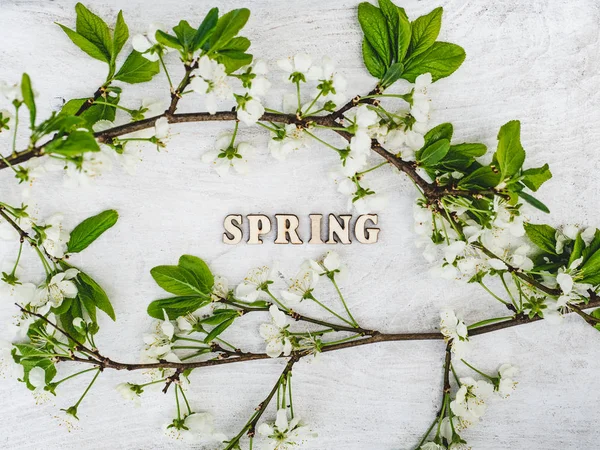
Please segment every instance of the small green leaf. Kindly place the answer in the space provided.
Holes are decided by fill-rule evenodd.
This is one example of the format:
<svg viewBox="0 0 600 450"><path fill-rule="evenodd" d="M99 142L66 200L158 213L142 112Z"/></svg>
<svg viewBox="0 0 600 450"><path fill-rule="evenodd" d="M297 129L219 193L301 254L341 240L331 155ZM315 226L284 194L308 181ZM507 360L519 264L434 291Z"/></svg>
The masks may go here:
<svg viewBox="0 0 600 450"><path fill-rule="evenodd" d="M199 50L207 41L210 37L216 26L218 19L218 8L215 7L210 10L197 30L192 41L192 51Z"/></svg>
<svg viewBox="0 0 600 450"><path fill-rule="evenodd" d="M127 41L129 37L129 30L127 25L125 22L122 11L119 11L116 22L114 31L112 55L112 60L114 61L120 52Z"/></svg>
<svg viewBox="0 0 600 450"><path fill-rule="evenodd" d="M366 38L363 38L362 49L363 56L363 60L367 69L371 75L379 79L383 78L386 71L386 66L384 62L380 58L375 50L367 40Z"/></svg>
<svg viewBox="0 0 600 450"><path fill-rule="evenodd" d="M108 62L113 59L113 44L108 25L100 17L93 13L82 4L77 2L75 9L77 13L76 26L76 32L97 47L106 57Z"/></svg>
<svg viewBox="0 0 600 450"><path fill-rule="evenodd" d="M209 333L204 340L204 343L208 343L207 344L211 342L221 334L230 326L232 325L235 320L235 316L230 318L222 322L214 328Z"/></svg>
<svg viewBox="0 0 600 450"><path fill-rule="evenodd" d="M106 293L98 283L85 273L80 272L78 276L80 282L80 288L83 287L85 294L92 300L96 307L108 315L113 321L116 320L115 312L109 299Z"/></svg>
<svg viewBox="0 0 600 450"><path fill-rule="evenodd" d="M472 188L481 189L492 188L498 185L500 181L500 174L496 172L489 166L484 166L477 169L470 174L461 179L458 184L459 187L468 189Z"/></svg>
<svg viewBox="0 0 600 450"><path fill-rule="evenodd" d="M242 8L230 11L219 18L210 37L210 50L213 51L221 49L227 46L231 40L235 37L244 26L250 17L250 10L246 8Z"/></svg>
<svg viewBox="0 0 600 450"><path fill-rule="evenodd" d="M75 227L75 229L71 232L70 239L67 246L69 253L76 253L80 252L86 248L107 230L113 226L118 221L118 213L114 210L106 210L97 215L88 218Z"/></svg>
<svg viewBox="0 0 600 450"><path fill-rule="evenodd" d="M433 46L440 32L443 9L444 8L438 7L426 15L420 17L413 21L411 25L411 40L409 50L410 57L412 58L423 53Z"/></svg>
<svg viewBox="0 0 600 450"><path fill-rule="evenodd" d="M424 137L425 142L424 147L426 147L442 139L451 140L453 133L453 127L451 123L443 123L438 125L427 132Z"/></svg>
<svg viewBox="0 0 600 450"><path fill-rule="evenodd" d="M84 111L84 113L77 117L84 118L88 128L91 132L93 129L93 125L100 120L107 120L112 122L115 120L116 112L116 107L103 104L94 104ZM84 103L88 101L88 98L82 98L69 100L62 108L60 114L63 115L72 115L76 114ZM117 105L120 99L118 96L112 96L108 95L103 99L103 103L109 103L115 105Z"/></svg>
<svg viewBox="0 0 600 450"><path fill-rule="evenodd" d="M585 247L586 248L582 251L582 255L584 259L584 261L587 261L591 255L592 255L599 250L600 250L600 230L596 229L594 236L592 240L589 245Z"/></svg>
<svg viewBox="0 0 600 450"><path fill-rule="evenodd" d="M600 250L598 250L587 260L580 270L580 274L582 277L578 282L591 284L596 287L600 282Z"/></svg>
<svg viewBox="0 0 600 450"><path fill-rule="evenodd" d="M157 42L167 47L172 48L183 51L183 46L178 39L178 38L168 34L161 30L157 30L155 37Z"/></svg>
<svg viewBox="0 0 600 450"><path fill-rule="evenodd" d="M183 47L184 51L191 53L193 40L196 33L196 30L190 26L188 22L182 19L177 26L173 27L173 30L175 33L179 42Z"/></svg>
<svg viewBox="0 0 600 450"><path fill-rule="evenodd" d="M402 8L396 6L389 0L379 0L379 6L387 21L388 28L393 54L393 59L397 62L403 62L410 44L411 36L411 27L405 12Z"/></svg>
<svg viewBox="0 0 600 450"><path fill-rule="evenodd" d="M358 19L366 39L384 64L386 69L390 66L393 58L393 53L391 47L386 18L380 9L367 2L359 3L358 10Z"/></svg>
<svg viewBox="0 0 600 450"><path fill-rule="evenodd" d="M403 63L398 62L391 65L385 73L381 81L381 87L385 88L389 87L399 79L400 79L404 69Z"/></svg>
<svg viewBox="0 0 600 450"><path fill-rule="evenodd" d="M98 144L92 133L88 131L79 130L71 133L59 139L54 140L45 146L45 154L59 154L67 156L77 156L87 152L96 152L100 151Z"/></svg>
<svg viewBox="0 0 600 450"><path fill-rule="evenodd" d="M218 51L215 58L217 61L225 66L226 73L229 74L234 72L240 68L247 65L251 64L253 57L252 55L242 51L223 49Z"/></svg>
<svg viewBox="0 0 600 450"><path fill-rule="evenodd" d="M534 207L546 213L550 213L550 211L548 207L543 203L542 202L531 195L521 191L522 192L518 192L518 196Z"/></svg>
<svg viewBox="0 0 600 450"><path fill-rule="evenodd" d="M166 265L154 267L151 271L152 276L159 286L169 293L180 296L199 296L203 298L208 298L205 287L200 285L197 277L193 273L186 269L178 266L169 266Z"/></svg>
<svg viewBox="0 0 600 450"><path fill-rule="evenodd" d="M432 167L446 156L450 147L450 142L446 139L441 139L428 146L421 151L417 153L417 161L420 165L428 167Z"/></svg>
<svg viewBox="0 0 600 450"><path fill-rule="evenodd" d="M543 224L537 224L525 223L524 226L527 237L539 248L546 253L556 255L556 230L551 226Z"/></svg>
<svg viewBox="0 0 600 450"><path fill-rule="evenodd" d="M450 75L456 71L464 61L466 55L462 47L454 44L443 42L435 42L428 50L406 63L405 71L401 77L414 84L417 77L422 74L429 73L431 74L433 82Z"/></svg>
<svg viewBox="0 0 600 450"><path fill-rule="evenodd" d="M178 265L192 273L198 282L198 285L202 287L202 291L207 294L211 292L214 284L214 277L208 265L201 259L195 256L189 255L182 255L179 260Z"/></svg>
<svg viewBox="0 0 600 450"><path fill-rule="evenodd" d="M117 73L114 78L117 80L132 84L150 81L154 76L160 72L159 61L150 61L140 53L134 50L130 54Z"/></svg>
<svg viewBox="0 0 600 450"><path fill-rule="evenodd" d="M498 148L494 155L494 160L498 163L503 180L510 178L519 172L525 160L525 152L520 141L520 123L517 119L507 123L500 128L498 135Z"/></svg>
<svg viewBox="0 0 600 450"><path fill-rule="evenodd" d="M163 321L164 315L163 310L168 314L169 319L173 320L177 318L193 312L211 302L210 298L205 298L194 296L180 296L170 298L157 300L153 301L148 307L147 311L150 316Z"/></svg>
<svg viewBox="0 0 600 450"><path fill-rule="evenodd" d="M460 144L456 144L451 146L451 151L464 156L471 157L478 157L482 156L487 152L487 148L484 144L476 143L464 143Z"/></svg>
<svg viewBox="0 0 600 450"><path fill-rule="evenodd" d="M95 45L87 39L78 33L72 30L65 26L58 24L71 40L77 46L91 57L107 63L109 63L110 59L106 54Z"/></svg>
<svg viewBox="0 0 600 450"><path fill-rule="evenodd" d="M21 88L23 100L29 111L30 115L30 125L31 129L35 129L36 111L36 107L35 100L30 78L28 74L25 73L22 75Z"/></svg>
<svg viewBox="0 0 600 450"><path fill-rule="evenodd" d="M569 258L568 265L568 267L576 260L582 256L583 251L585 247L585 243L582 238L580 233L579 233L576 238L574 242L573 249Z"/></svg>
<svg viewBox="0 0 600 450"><path fill-rule="evenodd" d="M530 189L535 192L540 188L542 184L549 180L552 176L548 166L550 165L546 164L539 168L533 168L523 171L521 175L523 176L522 182Z"/></svg>

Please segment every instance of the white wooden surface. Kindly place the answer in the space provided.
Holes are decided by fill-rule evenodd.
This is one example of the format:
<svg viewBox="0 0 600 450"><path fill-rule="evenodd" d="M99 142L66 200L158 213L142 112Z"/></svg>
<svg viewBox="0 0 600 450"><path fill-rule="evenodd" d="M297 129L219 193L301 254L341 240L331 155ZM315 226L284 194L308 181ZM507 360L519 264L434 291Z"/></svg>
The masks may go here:
<svg viewBox="0 0 600 450"><path fill-rule="evenodd" d="M178 126L166 152L148 150L135 178L116 168L86 190L66 191L57 175L48 177L33 190L41 218L57 210L69 215L69 226L102 209L117 208L121 216L118 225L74 261L101 282L111 296L118 318L115 324L103 317L99 346L108 355L120 360L136 361L151 320L145 313L146 304L163 295L148 273L157 264L174 263L181 253L203 256L215 270L237 283L250 267L280 260L283 273L290 276L305 257L317 257L330 246L225 246L221 241L221 222L227 214L292 212L307 220L309 213L345 212L346 201L326 177L337 157L316 145L280 164L267 155L265 132L244 128L243 135L260 147L249 176L221 179L199 160L226 124L190 124ZM407 0L402 4L413 18L441 4L445 9L442 38L461 44L469 55L456 75L435 85L433 122L453 121L457 140L483 141L493 148L498 127L513 118L522 120L522 140L531 166L549 161L554 177L539 194L553 212L548 220L532 212L533 219L600 226L597 174L600 164L597 142L600 136L598 8L597 0L503 0L492 2L473 0ZM463 435L475 449L577 449L598 447L600 413L595 382L600 369L600 335L575 317L569 317L561 328L539 323L476 338L472 361L490 372L505 361L521 367L518 389L510 399L493 401L481 423ZM431 421L439 404L443 345L439 342L381 344L324 355L321 364L299 364L294 372L295 408L320 436L306 445L311 449L408 449L414 447ZM438 310L451 305L471 323L505 311L475 287L434 279L412 241L412 205L415 195L410 182L389 171L382 171L375 187L387 187L391 205L379 215L382 230L379 244L338 246L353 275L343 288L357 317L365 326L390 331L424 331L436 328ZM362 65L355 1L322 2L236 1L99 0L87 2L96 12L113 18L121 7L132 32L145 31L147 23L157 21L172 26L182 17L196 23L213 4L224 10L247 5L254 13L244 33L253 41L253 54L270 61L305 50L318 58L330 54L349 79L349 94L369 91L373 82ZM144 396L142 409L135 409L120 398L113 387L124 380L143 380L141 374L106 372L80 409L80 428L68 434L55 418L59 408L71 405L87 381L77 380L54 401L38 407L25 387L7 379L1 382L0 447L12 449L155 449L175 446L162 435L161 427L174 413L173 399L158 392ZM104 68L75 48L53 22L74 25L74 0L2 0L0 4L1 80L17 81L23 71L31 73L41 109L47 112L54 97L74 98L89 95L101 82ZM192 406L215 414L217 428L232 437L273 384L284 361L265 361L200 370L193 375ZM256 335L259 319L248 317L227 338L257 351L262 345ZM150 85L126 89L122 103L133 105L142 94L167 97L162 75ZM21 192L8 169L0 173L1 200L18 204ZM13 258L16 247L3 242L0 249L1 258ZM2 324L9 320L15 307L0 304ZM282 91L276 80L269 101L276 107ZM183 102L183 111L199 108L192 99ZM321 296L335 301L329 290Z"/></svg>

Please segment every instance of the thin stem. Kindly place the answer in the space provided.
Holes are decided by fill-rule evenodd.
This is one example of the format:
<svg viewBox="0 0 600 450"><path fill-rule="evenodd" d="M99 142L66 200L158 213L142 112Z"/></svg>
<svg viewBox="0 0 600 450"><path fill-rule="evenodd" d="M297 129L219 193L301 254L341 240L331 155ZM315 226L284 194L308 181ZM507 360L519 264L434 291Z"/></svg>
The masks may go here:
<svg viewBox="0 0 600 450"><path fill-rule="evenodd" d="M98 371L98 369L94 367L87 369L77 372L66 377L58 381L52 383L56 386L68 380L76 377L80 375L94 370Z"/></svg>
<svg viewBox="0 0 600 450"><path fill-rule="evenodd" d="M478 282L491 296L505 305L509 305L509 303L502 299L494 293L484 284L482 280Z"/></svg>
<svg viewBox="0 0 600 450"><path fill-rule="evenodd" d="M463 359L461 359L462 362L474 371L484 377L490 380L493 380L493 378L479 370L467 362Z"/></svg>
<svg viewBox="0 0 600 450"><path fill-rule="evenodd" d="M343 150L332 145L321 139L314 134L305 129L304 132L322 144L334 150L339 153L339 152Z"/></svg>
<svg viewBox="0 0 600 450"><path fill-rule="evenodd" d="M166 66L164 62L162 52L158 52L158 54L159 60L167 78L171 92L173 92L173 84L170 75Z"/></svg>
<svg viewBox="0 0 600 450"><path fill-rule="evenodd" d="M79 399L74 406L75 408L79 408L78 407L89 391L93 385L99 375L101 371L102 370L98 369L97 368L96 373L91 381Z"/></svg>
<svg viewBox="0 0 600 450"><path fill-rule="evenodd" d="M386 161L383 162L375 166L361 172L357 172L356 175L356 176L360 176L373 171L390 163Z"/></svg>
<svg viewBox="0 0 600 450"><path fill-rule="evenodd" d="M335 288L344 307L349 317L354 325L354 326L358 327L359 326L357 322L352 315L348 307L336 281L334 276L331 276L330 279Z"/></svg>
<svg viewBox="0 0 600 450"><path fill-rule="evenodd" d="M358 326L356 324L351 322L340 315L322 303L318 300L311 294L308 298L312 300L324 309L335 316L336 317L349 325L350 325L354 327Z"/></svg>

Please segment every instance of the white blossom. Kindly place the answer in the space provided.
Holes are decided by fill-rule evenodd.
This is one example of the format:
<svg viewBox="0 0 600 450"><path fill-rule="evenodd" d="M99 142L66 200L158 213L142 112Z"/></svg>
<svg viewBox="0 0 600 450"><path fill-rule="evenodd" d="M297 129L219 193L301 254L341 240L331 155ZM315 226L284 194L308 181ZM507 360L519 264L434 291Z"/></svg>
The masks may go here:
<svg viewBox="0 0 600 450"><path fill-rule="evenodd" d="M158 43L155 36L157 31L165 28L163 25L155 23L151 23L148 28L148 32L145 34L137 34L132 37L132 46L137 52L142 53L144 57L150 61L159 61L159 52L167 52L171 50L159 44Z"/></svg>
<svg viewBox="0 0 600 450"><path fill-rule="evenodd" d="M312 60L310 56L304 53L301 53L291 57L279 60L277 62L278 67L286 73L284 80L288 82L295 82L294 79L297 75L298 79L302 75L306 79L316 80L322 76L322 70L320 67L312 65Z"/></svg>
<svg viewBox="0 0 600 450"><path fill-rule="evenodd" d="M288 155L294 151L307 147L307 135L304 133L302 128L298 128L295 124L286 124L279 134L271 132L271 139L269 142L268 147L273 157L280 161L284 161Z"/></svg>
<svg viewBox="0 0 600 450"><path fill-rule="evenodd" d="M271 323L262 323L259 330L261 336L267 342L266 351L267 355L273 358L279 357L283 353L284 356L290 356L292 349L292 344L287 333L286 317L284 313L278 309L276 305L271 305L269 309L272 321Z"/></svg>
<svg viewBox="0 0 600 450"><path fill-rule="evenodd" d="M309 262L305 262L296 276L291 281L287 290L282 290L280 293L282 299L292 305L297 304L307 296L305 295L310 295L311 291L316 287L319 279L319 274L314 269Z"/></svg>
<svg viewBox="0 0 600 450"><path fill-rule="evenodd" d="M156 322L153 334L145 334L143 338L146 347L142 354L142 360L149 362L156 362L160 360L165 360L171 362L180 362L179 358L172 350L173 339L175 332L175 328L167 316L166 312L164 312L164 320Z"/></svg>
<svg viewBox="0 0 600 450"><path fill-rule="evenodd" d="M11 103L15 101L22 102L22 93L21 88L19 84L10 84L4 81L0 81L0 96L4 97L7 101Z"/></svg>
<svg viewBox="0 0 600 450"><path fill-rule="evenodd" d="M262 267L251 269L241 284L236 287L236 296L240 298L251 302L257 299L261 291L268 287L275 279L278 270L274 267L270 268L266 266L262 266Z"/></svg>
<svg viewBox="0 0 600 450"><path fill-rule="evenodd" d="M518 373L518 368L509 364L504 364L499 367L498 372L499 377L498 392L500 396L504 397L508 397L516 388L517 382L513 381L514 376Z"/></svg>
<svg viewBox="0 0 600 450"><path fill-rule="evenodd" d="M251 97L245 100L242 105L237 107L237 116L240 121L249 126L255 124L263 115L265 111L263 106L258 98Z"/></svg>
<svg viewBox="0 0 600 450"><path fill-rule="evenodd" d="M250 80L250 86L247 87L247 91L250 96L260 98L267 94L271 86L270 81L264 76L268 74L268 65L262 60L256 60L252 65L241 69L241 71L255 76Z"/></svg>
<svg viewBox="0 0 600 450"><path fill-rule="evenodd" d="M258 428L258 433L270 439L265 447L265 450L292 450L301 446L306 439L315 436L301 421L298 415L288 421L288 414L286 409L282 408L277 411L276 419L274 423L262 423Z"/></svg>
<svg viewBox="0 0 600 450"><path fill-rule="evenodd" d="M115 388L122 398L129 402L133 402L135 406L140 406L140 397L138 393L134 390L134 386L130 383L127 382L118 384Z"/></svg>
<svg viewBox="0 0 600 450"><path fill-rule="evenodd" d="M187 416L185 420L185 425L194 436L192 437L197 437L203 440L214 441L223 441L227 439L225 435L215 431L213 414L205 412L202 413L193 413Z"/></svg>
<svg viewBox="0 0 600 450"><path fill-rule="evenodd" d="M203 55L198 62L198 67L195 72L195 76L191 81L190 85L191 89L200 94L205 94L205 102L207 110L211 114L216 114L218 99L225 99L232 98L233 94L232 86L230 86L225 66L210 58L206 55Z"/></svg>
<svg viewBox="0 0 600 450"><path fill-rule="evenodd" d="M48 227L43 230L44 235L42 241L42 245L45 251L51 256L57 258L63 258L67 250L67 244L70 239L70 233L65 228L62 223L64 218L62 214L55 214L47 219L42 227Z"/></svg>
<svg viewBox="0 0 600 450"><path fill-rule="evenodd" d="M452 310L447 309L440 312L440 331L444 336L447 341L452 340L452 351L458 358L462 358L470 348L470 344L468 340L468 329L464 322L458 318Z"/></svg>
<svg viewBox="0 0 600 450"><path fill-rule="evenodd" d="M201 156L204 163L212 164L215 170L219 176L226 176L231 168L240 174L246 174L249 170L248 161L247 157L253 154L255 150L251 144L244 142L239 143L236 147L232 145L233 134L226 133L219 136L216 142L214 150L208 151Z"/></svg>
<svg viewBox="0 0 600 450"><path fill-rule="evenodd" d="M410 110L410 114L414 117L417 122L428 122L430 109L430 100L428 90L432 83L432 77L430 73L420 74L416 79L415 83Z"/></svg>
<svg viewBox="0 0 600 450"><path fill-rule="evenodd" d="M477 381L470 377L460 379L460 387L454 400L450 404L451 411L456 415L466 424L472 424L478 422L479 418L483 415L486 409L485 401L493 392L494 388L492 384L482 380Z"/></svg>
<svg viewBox="0 0 600 450"><path fill-rule="evenodd" d="M78 291L77 286L73 280L76 278L79 273L78 269L70 268L65 271L53 275L49 282L38 287L31 303L31 305L43 311L48 311L51 307L56 308L61 305L65 298L76 298Z"/></svg>

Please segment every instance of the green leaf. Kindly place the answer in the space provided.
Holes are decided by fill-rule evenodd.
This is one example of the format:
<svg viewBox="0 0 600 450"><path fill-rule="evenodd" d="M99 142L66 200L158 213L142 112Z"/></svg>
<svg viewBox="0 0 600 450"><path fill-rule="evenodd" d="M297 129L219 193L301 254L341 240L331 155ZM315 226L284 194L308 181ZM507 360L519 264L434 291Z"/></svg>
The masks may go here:
<svg viewBox="0 0 600 450"><path fill-rule="evenodd" d="M114 78L117 80L132 84L150 81L154 76L160 72L159 61L150 61L137 51L133 50L127 58L117 73Z"/></svg>
<svg viewBox="0 0 600 450"><path fill-rule="evenodd" d="M78 33L72 30L65 26L58 24L71 40L77 46L91 57L107 63L109 63L110 59L106 54L95 45L87 39Z"/></svg>
<svg viewBox="0 0 600 450"><path fill-rule="evenodd" d="M585 247L585 243L582 238L580 233L579 233L576 238L573 247L573 249L570 256L567 267L568 267L576 260L582 256L583 251Z"/></svg>
<svg viewBox="0 0 600 450"><path fill-rule="evenodd" d="M387 21L389 35L392 47L393 57L396 62L401 62L403 61L409 47L411 38L411 27L406 14L403 9L396 6L389 0L379 0L379 6Z"/></svg>
<svg viewBox="0 0 600 450"><path fill-rule="evenodd" d="M127 41L129 37L129 30L127 25L124 20L122 11L119 11L116 22L114 32L112 53L112 60L114 61L120 52Z"/></svg>
<svg viewBox="0 0 600 450"><path fill-rule="evenodd" d="M420 17L413 21L411 25L411 40L409 50L409 54L411 58L422 54L431 48L434 44L440 32L443 9L444 8L438 7L426 15Z"/></svg>
<svg viewBox="0 0 600 450"><path fill-rule="evenodd" d="M548 207L543 203L542 202L531 195L521 191L522 192L518 192L518 196L534 207L546 213L550 213L550 211Z"/></svg>
<svg viewBox="0 0 600 450"><path fill-rule="evenodd" d="M216 26L218 19L218 8L215 7L210 10L197 30L192 41L192 51L195 51L201 48L207 41L210 37Z"/></svg>
<svg viewBox="0 0 600 450"><path fill-rule="evenodd" d="M453 127L451 123L443 123L438 125L427 132L424 137L425 142L424 147L426 147L442 139L451 140L453 133Z"/></svg>
<svg viewBox="0 0 600 450"><path fill-rule="evenodd" d="M211 302L210 298L204 298L196 296L180 296L170 298L157 300L153 301L148 307L147 311L150 316L163 321L164 315L163 310L167 312L168 318L172 320L195 311Z"/></svg>
<svg viewBox="0 0 600 450"><path fill-rule="evenodd" d="M204 343L208 343L207 344L211 342L221 334L230 326L232 325L235 320L235 317L232 317L222 322L214 328L209 333L204 340Z"/></svg>
<svg viewBox="0 0 600 450"><path fill-rule="evenodd" d="M527 237L539 248L546 253L556 255L556 229L548 225L542 224L537 224L525 223L524 226Z"/></svg>
<svg viewBox="0 0 600 450"><path fill-rule="evenodd" d="M173 48L181 51L183 50L183 46L178 39L178 38L170 35L161 30L157 30L155 37L157 42L167 47Z"/></svg>
<svg viewBox="0 0 600 450"><path fill-rule="evenodd" d="M380 9L367 2L359 3L358 10L358 19L366 39L384 64L386 69L390 66L393 58L393 54L390 43L390 39L387 26L387 22L385 17Z"/></svg>
<svg viewBox="0 0 600 450"><path fill-rule="evenodd" d="M498 148L494 155L494 159L498 164L501 172L502 180L510 178L519 172L525 160L525 152L520 141L520 123L517 119L507 123L500 128L498 135Z"/></svg>
<svg viewBox="0 0 600 450"><path fill-rule="evenodd" d="M218 52L216 57L216 61L224 65L227 74L234 72L240 68L244 66L248 65L252 62L253 56L249 54L242 51L222 49Z"/></svg>
<svg viewBox="0 0 600 450"><path fill-rule="evenodd" d="M591 284L594 286L600 284L600 250L598 250L587 260L580 270L580 274L582 277L578 282Z"/></svg>
<svg viewBox="0 0 600 450"><path fill-rule="evenodd" d="M454 44L443 42L435 42L431 48L408 62L402 77L413 84L418 76L425 73L430 73L432 77L433 82L450 75L458 69L464 60L466 55L462 47Z"/></svg>
<svg viewBox="0 0 600 450"><path fill-rule="evenodd" d="M98 283L85 273L80 272L78 276L80 283L80 288L83 288L84 293L92 300L96 307L108 315L113 321L116 320L115 312L109 299L106 293Z"/></svg>
<svg viewBox="0 0 600 450"><path fill-rule="evenodd" d="M36 107L35 100L30 78L28 74L25 73L22 75L21 88L23 100L29 111L30 115L30 123L31 129L35 129L36 111Z"/></svg>
<svg viewBox="0 0 600 450"><path fill-rule="evenodd" d="M182 45L185 52L192 52L192 45L196 32L196 30L190 26L188 22L182 19L177 26L173 27L173 31L174 31L180 44Z"/></svg>
<svg viewBox="0 0 600 450"><path fill-rule="evenodd" d="M522 182L530 189L533 191L537 191L541 186L544 183L550 179L552 175L549 169L549 165L545 163L545 165L539 168L533 168L523 171L521 175L523 176Z"/></svg>
<svg viewBox="0 0 600 450"><path fill-rule="evenodd" d="M244 26L250 17L250 10L246 8L243 8L230 11L218 19L218 20L210 38L210 50L213 51L221 49L227 46L229 42L233 39Z"/></svg>
<svg viewBox="0 0 600 450"><path fill-rule="evenodd" d="M189 255L182 255L178 262L179 267L187 270L194 275L199 286L201 286L203 293L208 294L211 292L214 285L214 277L208 265L201 259L195 256Z"/></svg>
<svg viewBox="0 0 600 450"><path fill-rule="evenodd" d="M83 153L92 151L93 152L101 151L98 144L92 133L88 131L79 130L71 133L63 138L54 140L45 146L45 154L59 154L67 156L77 156Z"/></svg>
<svg viewBox="0 0 600 450"><path fill-rule="evenodd" d="M489 166L484 166L477 169L470 174L459 180L458 186L462 188L473 188L482 189L491 188L497 186L500 181L500 175Z"/></svg>
<svg viewBox="0 0 600 450"><path fill-rule="evenodd" d="M600 250L600 230L596 229L594 236L592 240L588 246L581 252L585 262L592 255L597 251Z"/></svg>
<svg viewBox="0 0 600 450"><path fill-rule="evenodd" d="M93 13L82 4L77 2L75 9L77 13L76 26L76 32L97 47L99 51L105 55L108 61L113 60L113 44L108 25L98 16Z"/></svg>
<svg viewBox="0 0 600 450"><path fill-rule="evenodd" d="M116 109L115 107L103 104L94 104L87 109L79 117L85 120L90 131L93 131L93 125L100 120L107 120L113 122L115 119L116 113ZM62 108L60 114L63 115L72 115L76 114L84 103L88 101L88 98L82 98L69 100ZM118 96L113 96L107 95L103 100L103 102L117 105L120 99Z"/></svg>
<svg viewBox="0 0 600 450"><path fill-rule="evenodd" d="M204 286L200 285L196 275L183 267L162 265L151 269L151 275L160 287L166 291L175 295L182 296L199 296L204 298L208 297Z"/></svg>
<svg viewBox="0 0 600 450"><path fill-rule="evenodd" d="M378 55L374 48L369 43L364 37L363 39L362 48L363 56L363 60L367 69L371 75L379 79L383 78L386 71L386 66L385 64Z"/></svg>
<svg viewBox="0 0 600 450"><path fill-rule="evenodd" d="M450 143L448 139L441 139L426 147L421 151L417 152L417 161L420 165L432 167L433 166L444 158L448 152L450 147Z"/></svg>
<svg viewBox="0 0 600 450"><path fill-rule="evenodd" d="M487 148L484 144L476 143L464 143L460 144L456 144L451 146L450 150L458 154L469 157L478 157L482 156L487 152Z"/></svg>
<svg viewBox="0 0 600 450"><path fill-rule="evenodd" d="M86 248L107 230L113 226L118 221L118 213L114 210L106 210L97 215L88 218L75 227L75 229L71 232L70 239L67 245L69 253L76 253L80 252Z"/></svg>
<svg viewBox="0 0 600 450"><path fill-rule="evenodd" d="M385 73L381 81L381 87L385 88L389 87L399 79L400 79L405 66L401 63L398 62L391 65Z"/></svg>

